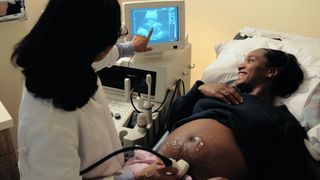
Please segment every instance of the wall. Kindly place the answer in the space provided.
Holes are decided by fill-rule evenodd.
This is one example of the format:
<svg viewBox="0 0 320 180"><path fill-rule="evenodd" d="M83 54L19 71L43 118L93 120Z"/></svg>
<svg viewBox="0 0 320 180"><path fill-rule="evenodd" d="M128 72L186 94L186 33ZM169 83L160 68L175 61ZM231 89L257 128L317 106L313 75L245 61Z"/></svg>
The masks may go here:
<svg viewBox="0 0 320 180"><path fill-rule="evenodd" d="M257 0L244 0L240 1L230 0L186 0L186 30L189 35L189 41L192 45L192 61L196 64L196 68L192 72L192 82L201 78L201 75L207 65L215 59L214 45L222 41L232 39L235 34L242 28L246 26L261 28L277 31L293 33L308 36L320 38L320 25L318 22L320 2L319 0ZM27 5L28 20L20 22L12 22L0 23L0 98L14 119L17 128L17 116L19 101L21 94L21 77L20 72L12 67L9 61L13 45L25 35L30 29L40 14L44 6L48 0L38 0L36 1L26 1ZM15 144L16 144L16 127L13 131Z"/></svg>
<svg viewBox="0 0 320 180"><path fill-rule="evenodd" d="M207 65L213 61L216 55L214 51L214 45L222 41L229 40L241 29L246 26L266 29L276 31L285 32L320 38L320 25L318 22L318 17L320 17L320 12L318 7L320 7L320 0L310 0L306 1L302 0L245 0L238 1L230 0L186 0L186 30L189 34L189 40L192 44L192 61L196 64L196 68L192 72L192 82L201 78L202 73Z"/></svg>
<svg viewBox="0 0 320 180"><path fill-rule="evenodd" d="M35 22L38 18L44 6L47 2L47 0L39 0L35 1L26 1L27 20L21 21L16 21L0 22L0 100L5 106L8 111L13 118L14 122L14 126L11 130L14 146L17 147L17 130L18 108L20 101L22 84L21 75L20 71L12 66L10 62L10 58L14 46L22 37L28 33Z"/></svg>

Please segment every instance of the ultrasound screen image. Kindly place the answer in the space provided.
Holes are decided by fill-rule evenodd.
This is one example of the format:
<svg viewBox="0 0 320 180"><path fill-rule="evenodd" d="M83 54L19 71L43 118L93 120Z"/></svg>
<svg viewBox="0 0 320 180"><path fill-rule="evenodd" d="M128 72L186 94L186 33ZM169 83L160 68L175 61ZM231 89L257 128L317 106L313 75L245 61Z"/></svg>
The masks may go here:
<svg viewBox="0 0 320 180"><path fill-rule="evenodd" d="M153 29L153 33L150 39L150 44L156 43L169 42L177 42L179 39L179 30L178 7L160 7L158 8L136 8L131 11L131 23L132 27L133 35L140 35L147 36L152 27Z"/></svg>

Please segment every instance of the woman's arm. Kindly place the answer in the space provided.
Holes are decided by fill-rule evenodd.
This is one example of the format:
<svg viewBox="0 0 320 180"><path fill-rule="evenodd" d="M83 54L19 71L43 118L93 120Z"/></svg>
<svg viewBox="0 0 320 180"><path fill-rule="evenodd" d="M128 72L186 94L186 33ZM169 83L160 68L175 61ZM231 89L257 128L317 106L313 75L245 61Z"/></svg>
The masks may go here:
<svg viewBox="0 0 320 180"><path fill-rule="evenodd" d="M218 83L207 83L200 86L199 85L199 90L204 96L211 97L218 99L226 103L231 104L237 105L243 103L243 98L240 93L239 91L238 91L232 86L226 84Z"/></svg>

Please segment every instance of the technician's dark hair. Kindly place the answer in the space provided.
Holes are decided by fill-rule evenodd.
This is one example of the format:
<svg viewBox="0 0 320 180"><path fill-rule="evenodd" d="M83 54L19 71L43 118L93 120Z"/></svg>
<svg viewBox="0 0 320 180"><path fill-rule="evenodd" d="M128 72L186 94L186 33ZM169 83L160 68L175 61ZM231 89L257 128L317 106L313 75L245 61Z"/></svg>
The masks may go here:
<svg viewBox="0 0 320 180"><path fill-rule="evenodd" d="M304 75L299 63L298 64L297 58L293 55L282 51L269 49L264 49L265 51L265 57L267 58L269 67L270 66L279 68L279 72L272 86L272 91L275 96L284 97L288 97L294 92L298 89L299 85L303 82Z"/></svg>
<svg viewBox="0 0 320 180"><path fill-rule="evenodd" d="M97 76L91 65L96 58L98 54L104 50L109 46L113 46L119 36L121 21L120 7L117 0L50 0L45 10L29 34L28 34L17 44L11 57L12 65L21 67L24 75L26 88L36 97L44 99L51 99L55 107L68 111L72 111L76 109L84 106L95 93L97 89Z"/></svg>

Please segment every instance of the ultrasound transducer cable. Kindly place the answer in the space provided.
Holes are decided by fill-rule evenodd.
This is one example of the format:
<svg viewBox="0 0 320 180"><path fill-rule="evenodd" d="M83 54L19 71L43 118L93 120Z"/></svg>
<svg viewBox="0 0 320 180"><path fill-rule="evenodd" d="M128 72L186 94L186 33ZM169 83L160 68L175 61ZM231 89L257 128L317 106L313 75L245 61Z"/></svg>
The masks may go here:
<svg viewBox="0 0 320 180"><path fill-rule="evenodd" d="M186 174L189 168L189 164L181 158L179 161L175 161L174 159L168 158L162 155L155 151L139 146L133 146L131 147L127 147L116 151L106 156L85 169L81 171L80 170L80 175L86 174L87 173L104 162L116 155L123 152L130 151L137 149L147 151L155 155L160 158L165 165L166 167L170 166L174 167L178 169L178 171L177 175L181 176L181 177Z"/></svg>
<svg viewBox="0 0 320 180"><path fill-rule="evenodd" d="M172 161L168 158L164 156L163 156L157 152L143 147L137 146L131 146L133 147L128 147L115 151L112 153L106 156L85 169L81 171L80 170L80 175L82 175L89 172L90 171L101 164L114 156L119 154L120 153L128 151L133 151L131 150L139 149L147 151L155 155L161 159L165 165L166 166L172 166Z"/></svg>

